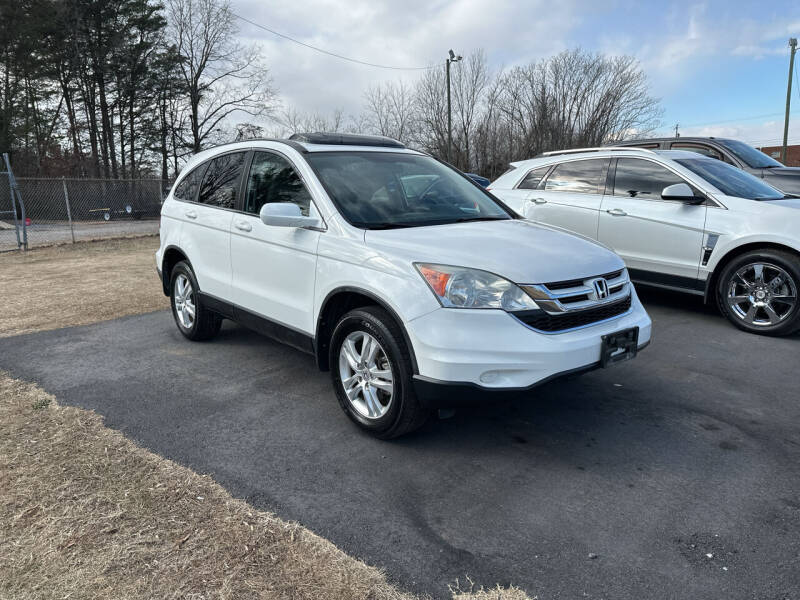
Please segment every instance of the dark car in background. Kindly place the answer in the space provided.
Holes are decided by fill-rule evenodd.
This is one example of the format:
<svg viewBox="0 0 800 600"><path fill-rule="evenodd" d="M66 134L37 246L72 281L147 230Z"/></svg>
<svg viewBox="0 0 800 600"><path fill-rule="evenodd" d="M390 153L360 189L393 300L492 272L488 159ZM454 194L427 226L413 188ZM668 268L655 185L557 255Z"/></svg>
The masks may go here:
<svg viewBox="0 0 800 600"><path fill-rule="evenodd" d="M747 144L738 140L712 137L672 137L670 138L655 138L631 140L617 143L613 146L630 146L649 149L683 150L695 152L718 159L751 173L763 179L771 185L787 194L800 196L800 167L786 167L766 154Z"/></svg>
<svg viewBox="0 0 800 600"><path fill-rule="evenodd" d="M474 173L465 173L466 176L470 178L484 188L488 187L491 182L490 179Z"/></svg>

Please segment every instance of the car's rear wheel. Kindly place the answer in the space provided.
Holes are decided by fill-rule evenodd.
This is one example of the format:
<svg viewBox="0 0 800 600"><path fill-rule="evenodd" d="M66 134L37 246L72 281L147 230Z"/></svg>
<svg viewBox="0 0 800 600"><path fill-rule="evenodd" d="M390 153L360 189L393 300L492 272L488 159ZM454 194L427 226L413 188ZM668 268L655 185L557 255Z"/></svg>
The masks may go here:
<svg viewBox="0 0 800 600"><path fill-rule="evenodd" d="M426 421L429 413L418 401L412 383L412 368L409 352L398 325L386 311L378 307L364 307L350 312L343 316L335 327L331 340L329 361L334 388L342 410L361 428L382 439L394 438L419 428Z"/></svg>
<svg viewBox="0 0 800 600"><path fill-rule="evenodd" d="M736 258L726 265L718 280L717 289L717 299L719 307L732 323L741 329L753 333L778 336L790 334L800 329L800 302L797 294L800 289L800 258L779 250L765 249L746 253Z"/></svg>
<svg viewBox="0 0 800 600"><path fill-rule="evenodd" d="M173 316L180 332L186 337L194 341L209 340L220 331L222 319L219 315L202 306L199 300L197 280L187 262L181 261L176 264L171 273L170 297Z"/></svg>

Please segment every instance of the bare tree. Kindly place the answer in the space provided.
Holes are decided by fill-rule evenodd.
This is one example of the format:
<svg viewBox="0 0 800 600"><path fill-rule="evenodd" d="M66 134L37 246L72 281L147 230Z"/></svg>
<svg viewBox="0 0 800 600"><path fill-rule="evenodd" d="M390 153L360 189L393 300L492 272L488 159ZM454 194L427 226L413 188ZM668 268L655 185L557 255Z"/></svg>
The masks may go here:
<svg viewBox="0 0 800 600"><path fill-rule="evenodd" d="M417 107L420 133L416 143L419 147L435 155L445 157L447 152L447 107L444 69L433 69L425 72L416 85L415 96L415 103Z"/></svg>
<svg viewBox="0 0 800 600"><path fill-rule="evenodd" d="M484 108L485 93L490 81L490 76L484 51L480 48L455 64L451 77L453 101L453 113L455 126L453 163L463 169L469 169L476 159L473 155L472 140L478 120Z"/></svg>
<svg viewBox="0 0 800 600"><path fill-rule="evenodd" d="M346 117L341 109L335 109L327 116L317 113L306 113L293 108L284 108L274 120L276 125L271 132L276 137L287 137L295 133L310 132L354 132L364 130L354 127L353 117Z"/></svg>
<svg viewBox="0 0 800 600"><path fill-rule="evenodd" d="M364 95L366 105L364 119L367 130L377 134L390 137L406 143L411 141L417 133L417 113L414 94L412 87L400 80L395 83L389 82L368 88Z"/></svg>
<svg viewBox="0 0 800 600"><path fill-rule="evenodd" d="M167 0L167 13L171 28L172 41L182 58L181 71L188 97L190 131L185 143L195 152L201 151L204 142L221 122L234 113L241 112L254 116L269 114L275 94L267 69L260 63L258 48L244 47L235 38L237 30L234 16L226 0Z"/></svg>

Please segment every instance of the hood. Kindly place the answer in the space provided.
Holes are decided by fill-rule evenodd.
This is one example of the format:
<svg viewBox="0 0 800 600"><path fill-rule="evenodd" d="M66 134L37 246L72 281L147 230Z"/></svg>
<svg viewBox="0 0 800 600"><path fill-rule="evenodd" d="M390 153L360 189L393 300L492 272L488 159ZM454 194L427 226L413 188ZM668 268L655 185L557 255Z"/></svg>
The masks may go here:
<svg viewBox="0 0 800 600"><path fill-rule="evenodd" d="M800 208L800 198L786 198L788 199L775 200L761 201L765 204L774 205L792 208Z"/></svg>
<svg viewBox="0 0 800 600"><path fill-rule="evenodd" d="M800 194L800 167L776 167L762 170L763 178L769 184L786 193L793 194Z"/></svg>
<svg viewBox="0 0 800 600"><path fill-rule="evenodd" d="M366 230L365 241L368 246L409 262L424 262L466 267L488 271L520 284L543 283L583 278L605 274L622 268L625 264L617 255L596 243L585 238L522 220L481 221L444 225L384 230Z"/></svg>

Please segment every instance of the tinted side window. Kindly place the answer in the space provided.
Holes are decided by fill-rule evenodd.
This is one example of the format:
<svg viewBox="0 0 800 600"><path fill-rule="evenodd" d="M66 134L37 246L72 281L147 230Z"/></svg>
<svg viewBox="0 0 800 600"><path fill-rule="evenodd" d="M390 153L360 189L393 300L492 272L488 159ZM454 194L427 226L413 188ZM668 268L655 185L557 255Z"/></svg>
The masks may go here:
<svg viewBox="0 0 800 600"><path fill-rule="evenodd" d="M235 209L241 174L246 153L240 152L222 155L211 160L208 165L201 184L198 198L198 202L212 206L229 209Z"/></svg>
<svg viewBox="0 0 800 600"><path fill-rule="evenodd" d="M678 142L671 144L671 149L676 150L684 150L693 152L716 159L723 159L720 153L711 147L702 145Z"/></svg>
<svg viewBox="0 0 800 600"><path fill-rule="evenodd" d="M608 159L590 159L567 162L557 165L547 179L544 189L548 191L561 191L575 193L598 194L602 193L605 185L605 168L608 163Z"/></svg>
<svg viewBox="0 0 800 600"><path fill-rule="evenodd" d="M256 152L253 157L248 180L245 204L245 211L253 214L258 214L264 204L275 202L290 202L299 205L303 215L308 216L311 197L299 176L287 160L276 154L265 152Z"/></svg>
<svg viewBox="0 0 800 600"><path fill-rule="evenodd" d="M640 143L638 144L624 144L625 147L629 147L649 149L660 149L660 143Z"/></svg>
<svg viewBox="0 0 800 600"><path fill-rule="evenodd" d="M205 165L201 165L193 170L183 178L176 188L173 197L179 200L194 202L196 198L201 176L203 172Z"/></svg>
<svg viewBox="0 0 800 600"><path fill-rule="evenodd" d="M682 178L663 166L646 160L627 158L620 158L617 164L614 185L614 195L647 199L660 199L663 188L677 183L687 183Z"/></svg>
<svg viewBox="0 0 800 600"><path fill-rule="evenodd" d="M550 165L531 170L519 184L517 189L536 189L541 180L550 168Z"/></svg>

